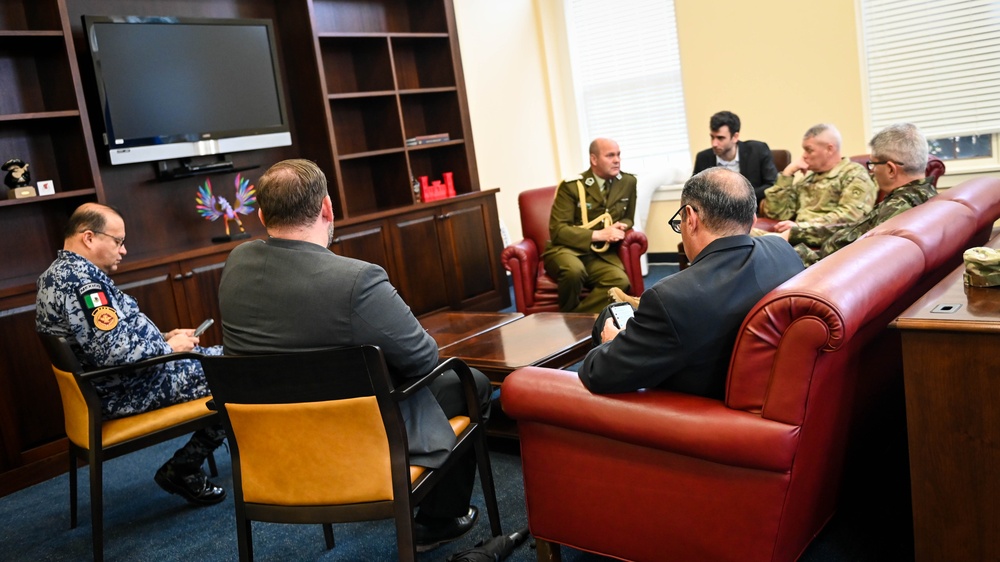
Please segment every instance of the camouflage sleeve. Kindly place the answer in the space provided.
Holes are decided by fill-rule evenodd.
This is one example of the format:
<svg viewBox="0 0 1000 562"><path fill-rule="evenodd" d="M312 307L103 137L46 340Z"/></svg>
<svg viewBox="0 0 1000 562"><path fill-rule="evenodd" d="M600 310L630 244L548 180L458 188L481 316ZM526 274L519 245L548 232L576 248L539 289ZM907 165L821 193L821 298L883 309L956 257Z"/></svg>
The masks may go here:
<svg viewBox="0 0 1000 562"><path fill-rule="evenodd" d="M911 203L903 198L889 198L878 205L859 222L852 226L841 230L823 242L820 248L820 254L825 257L852 243L873 228L912 207Z"/></svg>
<svg viewBox="0 0 1000 562"><path fill-rule="evenodd" d="M794 245L801 244L814 248L818 248L829 238L850 225L842 224L815 224L803 222L792 228L789 237L789 242Z"/></svg>
<svg viewBox="0 0 1000 562"><path fill-rule="evenodd" d="M850 167L843 172L839 179L841 184L840 197L835 210L811 219L809 224L848 224L858 222L873 208L877 198L878 190L865 168L859 165Z"/></svg>
<svg viewBox="0 0 1000 562"><path fill-rule="evenodd" d="M794 185L792 176L778 175L776 182L773 186L765 190L765 197L760 206L760 216L778 220L789 220L795 217L798 207L798 190Z"/></svg>
<svg viewBox="0 0 1000 562"><path fill-rule="evenodd" d="M820 255L815 251L804 244L796 244L793 248L799 256L805 266L807 267L819 261Z"/></svg>
<svg viewBox="0 0 1000 562"><path fill-rule="evenodd" d="M589 251L591 242L592 230L578 226L577 209L580 202L576 187L574 182L562 182L557 189L551 212L549 224L550 236L553 245L567 247L582 252Z"/></svg>

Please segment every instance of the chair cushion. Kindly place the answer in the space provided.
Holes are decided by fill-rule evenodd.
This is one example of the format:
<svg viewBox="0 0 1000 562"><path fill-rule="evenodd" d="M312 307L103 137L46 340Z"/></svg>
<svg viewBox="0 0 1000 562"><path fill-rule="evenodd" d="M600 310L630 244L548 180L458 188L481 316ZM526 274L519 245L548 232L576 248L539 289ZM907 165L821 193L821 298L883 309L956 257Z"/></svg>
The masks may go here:
<svg viewBox="0 0 1000 562"><path fill-rule="evenodd" d="M389 500L393 498L388 440L376 399L370 396L350 399L288 404L225 404L238 448L241 473L244 502L274 505L335 505Z"/></svg>
<svg viewBox="0 0 1000 562"><path fill-rule="evenodd" d="M195 419L216 414L205 406L211 396L127 417L104 421L102 425L102 447L108 447ZM62 400L66 433L71 442L78 447L90 449L88 408L73 374L52 366L56 378Z"/></svg>

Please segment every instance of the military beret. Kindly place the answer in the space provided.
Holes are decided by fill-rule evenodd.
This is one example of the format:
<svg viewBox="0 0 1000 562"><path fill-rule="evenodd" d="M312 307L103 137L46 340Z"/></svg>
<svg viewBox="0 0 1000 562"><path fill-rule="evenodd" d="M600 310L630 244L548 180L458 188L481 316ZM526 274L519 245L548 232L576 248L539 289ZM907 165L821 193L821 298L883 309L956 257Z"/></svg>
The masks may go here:
<svg viewBox="0 0 1000 562"><path fill-rule="evenodd" d="M966 250L963 255L965 266L964 281L966 285L976 287L989 287L1000 286L1000 250L984 247L977 247Z"/></svg>

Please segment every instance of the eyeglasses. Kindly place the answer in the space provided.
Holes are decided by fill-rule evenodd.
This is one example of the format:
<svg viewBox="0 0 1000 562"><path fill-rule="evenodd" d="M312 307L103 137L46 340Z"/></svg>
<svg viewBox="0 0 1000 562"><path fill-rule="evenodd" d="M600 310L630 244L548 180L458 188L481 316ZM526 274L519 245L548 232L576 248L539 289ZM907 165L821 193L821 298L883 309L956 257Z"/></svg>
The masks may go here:
<svg viewBox="0 0 1000 562"><path fill-rule="evenodd" d="M120 237L113 236L104 232L93 230L91 232L109 237L115 242L117 247L120 248L125 244L126 239L124 237L118 238Z"/></svg>
<svg viewBox="0 0 1000 562"><path fill-rule="evenodd" d="M682 212L685 208L690 206L695 212L700 212L697 208L690 204L686 204L681 206L678 210L671 218L668 222L669 225L674 232L680 234L682 229L680 228L683 217L680 216Z"/></svg>
<svg viewBox="0 0 1000 562"><path fill-rule="evenodd" d="M868 160L866 163L866 167L869 172L873 172L876 166L880 165L884 165L890 163L896 164L897 166L901 166L902 164L898 162L889 160L883 161L878 161Z"/></svg>

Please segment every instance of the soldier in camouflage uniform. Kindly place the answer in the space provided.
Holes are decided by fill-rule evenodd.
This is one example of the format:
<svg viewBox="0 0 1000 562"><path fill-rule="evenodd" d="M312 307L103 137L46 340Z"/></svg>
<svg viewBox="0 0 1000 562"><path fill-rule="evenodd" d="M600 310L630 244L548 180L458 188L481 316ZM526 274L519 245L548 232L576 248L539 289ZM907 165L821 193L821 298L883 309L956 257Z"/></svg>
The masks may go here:
<svg viewBox="0 0 1000 562"><path fill-rule="evenodd" d="M775 185L765 190L765 197L760 206L760 216L781 221L775 227L776 232L783 232L795 224L805 223L811 226L856 222L873 208L878 190L864 167L840 155L841 136L836 128L828 124L821 124L808 129L803 140L803 155L788 165L779 175ZM793 178L797 172L805 172L798 178Z"/></svg>
<svg viewBox="0 0 1000 562"><path fill-rule="evenodd" d="M115 210L89 202L77 209L70 218L65 234L64 247L50 266L37 281L36 328L38 332L66 337L82 363L96 368L124 364L177 351L195 351L215 355L222 354L221 346L201 348L191 329L180 329L164 334L139 310L136 300L118 290L110 276L126 253L124 220ZM210 395L201 365L189 360L162 364L130 376L110 376L94 383L102 402L102 414L107 419L124 417ZM221 444L226 434L219 424L199 431L155 474L155 481L168 492L178 494L195 505L209 505L223 501L226 491L208 480L200 468L208 455Z"/></svg>
<svg viewBox="0 0 1000 562"><path fill-rule="evenodd" d="M852 223L821 225L796 225L780 234L794 246L806 267L848 245L878 225L901 213L926 201L937 193L929 178L924 177L929 153L926 139L916 126L909 124L896 124L888 127L874 136L870 142L872 154L867 166L875 180L884 199L860 220Z"/></svg>
<svg viewBox="0 0 1000 562"><path fill-rule="evenodd" d="M557 188L549 221L550 240L542 256L546 273L558 281L559 309L564 312L599 312L611 302L608 292L613 286L626 291L630 286L623 264L617 254L617 246L634 224L637 184L635 176L620 171L620 152L618 144L614 140L598 138L590 144L591 168L579 176L565 180ZM580 296L584 286L591 288L590 294L581 301Z"/></svg>

